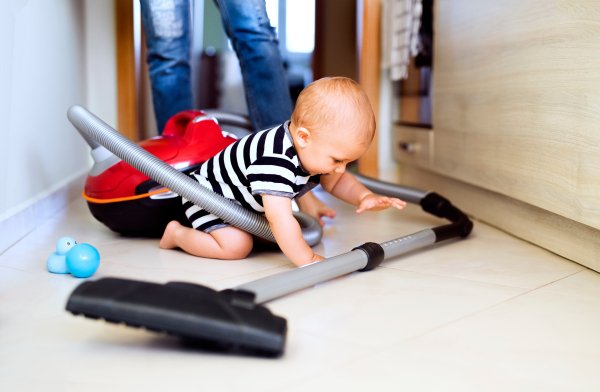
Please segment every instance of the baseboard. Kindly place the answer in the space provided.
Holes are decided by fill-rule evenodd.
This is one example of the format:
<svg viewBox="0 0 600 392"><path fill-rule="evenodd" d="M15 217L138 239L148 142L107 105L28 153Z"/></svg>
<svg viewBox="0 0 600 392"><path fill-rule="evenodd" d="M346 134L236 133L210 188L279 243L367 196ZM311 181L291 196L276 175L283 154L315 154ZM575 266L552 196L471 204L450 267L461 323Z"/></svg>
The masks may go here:
<svg viewBox="0 0 600 392"><path fill-rule="evenodd" d="M484 222L568 259L600 272L600 231L591 227L545 210L500 194L490 191L410 165L403 165L401 171L401 180L403 184L423 189L433 190L447 198L458 207L476 219Z"/></svg>
<svg viewBox="0 0 600 392"><path fill-rule="evenodd" d="M77 173L55 187L33 198L24 206L19 206L18 211L11 214L7 214L0 222L0 255L18 241L33 230L43 222L56 214L63 209L74 199L80 195L84 187L85 180L88 170L86 168L83 172Z"/></svg>

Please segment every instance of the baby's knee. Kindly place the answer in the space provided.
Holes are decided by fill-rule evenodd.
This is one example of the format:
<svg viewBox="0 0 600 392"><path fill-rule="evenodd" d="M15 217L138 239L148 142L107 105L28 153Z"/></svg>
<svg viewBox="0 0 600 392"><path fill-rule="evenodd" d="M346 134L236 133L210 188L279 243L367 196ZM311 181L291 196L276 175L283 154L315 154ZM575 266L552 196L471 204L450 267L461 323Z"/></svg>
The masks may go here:
<svg viewBox="0 0 600 392"><path fill-rule="evenodd" d="M228 227L228 228L217 230L213 233L211 233L219 245L222 253L220 258L229 260L242 259L248 256L252 249L253 245L253 239L251 235L235 228Z"/></svg>
<svg viewBox="0 0 600 392"><path fill-rule="evenodd" d="M251 238L248 240L238 241L234 244L231 244L224 248L222 247L225 253L224 259L233 260L239 259L243 259L247 257L251 251L253 246L253 242Z"/></svg>

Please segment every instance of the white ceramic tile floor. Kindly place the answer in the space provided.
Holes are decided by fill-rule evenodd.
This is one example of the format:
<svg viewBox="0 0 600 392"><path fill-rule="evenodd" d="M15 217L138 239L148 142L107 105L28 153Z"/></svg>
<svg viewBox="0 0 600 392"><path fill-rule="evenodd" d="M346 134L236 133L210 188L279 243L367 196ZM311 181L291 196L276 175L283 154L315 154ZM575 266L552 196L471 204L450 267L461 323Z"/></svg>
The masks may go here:
<svg viewBox="0 0 600 392"><path fill-rule="evenodd" d="M352 274L269 302L269 309L288 320L288 339L284 356L276 360L210 352L183 347L176 338L73 316L63 310L67 297L82 280L66 275L49 274L44 264L58 237L69 235L98 247L102 258L101 268L92 278L114 276L160 282L184 280L222 289L294 268L281 253L273 251L253 252L247 260L223 261L192 257L182 252L158 249L158 239L122 238L92 219L82 199L47 221L0 256L0 391L119 391L123 390L274 391L326 390L427 391L591 391L600 390L600 274L478 222L470 239L451 241L386 262L372 272ZM351 207L320 193L340 214L325 227L325 238L315 251L330 257L366 241L381 242L443 223L412 205L402 212L388 211L357 216Z"/></svg>

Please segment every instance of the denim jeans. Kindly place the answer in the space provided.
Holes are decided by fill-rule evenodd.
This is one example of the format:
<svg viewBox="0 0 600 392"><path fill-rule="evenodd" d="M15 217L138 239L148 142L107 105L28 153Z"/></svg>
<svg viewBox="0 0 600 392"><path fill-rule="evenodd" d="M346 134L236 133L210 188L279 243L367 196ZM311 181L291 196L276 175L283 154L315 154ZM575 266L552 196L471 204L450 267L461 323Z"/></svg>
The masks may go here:
<svg viewBox="0 0 600 392"><path fill-rule="evenodd" d="M271 25L266 10L265 0L214 0L220 10L224 27L240 62L249 114L255 131L269 128L280 124L290 119L293 108L286 75L278 45L275 29Z"/></svg>
<svg viewBox="0 0 600 392"><path fill-rule="evenodd" d="M287 81L274 29L271 26L266 11L266 4L264 0L214 0L221 12L224 28L231 41L240 62L249 114L255 130L262 130L282 123L290 118L293 109ZM168 119L179 111L193 108L190 59L191 51L190 0L140 0L148 50L148 62L152 87L153 103L159 131L161 134Z"/></svg>
<svg viewBox="0 0 600 392"><path fill-rule="evenodd" d="M179 112L193 108L193 103L191 87L191 69L190 65L191 47L190 0L140 0L142 17L145 31L148 51L147 61L149 66L149 73L151 81L153 102L159 133L162 134L166 123L170 117Z"/></svg>

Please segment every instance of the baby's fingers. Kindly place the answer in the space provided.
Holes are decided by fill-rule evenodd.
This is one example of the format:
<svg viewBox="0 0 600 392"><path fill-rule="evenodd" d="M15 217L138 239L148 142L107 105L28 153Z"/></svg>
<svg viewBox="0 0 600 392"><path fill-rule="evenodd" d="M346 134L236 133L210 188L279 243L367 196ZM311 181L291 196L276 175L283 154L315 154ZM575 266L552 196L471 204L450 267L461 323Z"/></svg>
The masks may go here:
<svg viewBox="0 0 600 392"><path fill-rule="evenodd" d="M377 200L375 206L380 208L383 209L388 209L386 208L392 207L396 208L400 210L404 208L407 204L401 200L396 198L382 197Z"/></svg>
<svg viewBox="0 0 600 392"><path fill-rule="evenodd" d="M406 202L403 201L399 199L394 198L392 199L393 203L393 206L400 210L404 208L406 206Z"/></svg>
<svg viewBox="0 0 600 392"><path fill-rule="evenodd" d="M356 211L357 214L359 214L369 209L374 207L376 202L369 200L371 201L366 201L360 204L359 208Z"/></svg>
<svg viewBox="0 0 600 392"><path fill-rule="evenodd" d="M375 200L375 204L373 205L380 206L391 206L393 202L393 199L388 197L380 197Z"/></svg>
<svg viewBox="0 0 600 392"><path fill-rule="evenodd" d="M330 209L322 213L322 217L323 216L330 218L334 218L335 217L337 213L336 210Z"/></svg>
<svg viewBox="0 0 600 392"><path fill-rule="evenodd" d="M384 206L387 208L393 206L400 206L401 209L403 207L403 203L401 200L394 198L385 197L385 198L380 199L380 203L378 203L382 206Z"/></svg>

